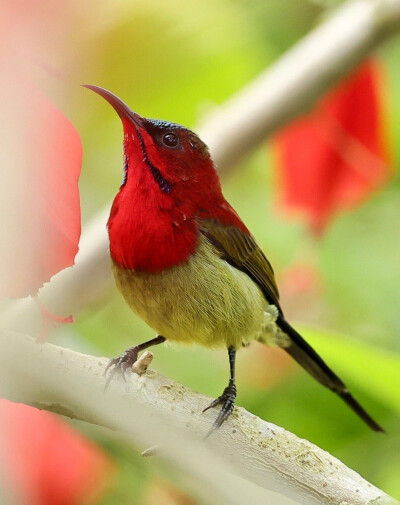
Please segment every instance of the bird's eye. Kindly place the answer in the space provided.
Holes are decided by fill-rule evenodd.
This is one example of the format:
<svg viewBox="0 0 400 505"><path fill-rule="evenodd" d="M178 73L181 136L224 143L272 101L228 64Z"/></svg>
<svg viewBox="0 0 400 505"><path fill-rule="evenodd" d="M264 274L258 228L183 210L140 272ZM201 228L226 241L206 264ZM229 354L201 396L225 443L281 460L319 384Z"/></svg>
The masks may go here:
<svg viewBox="0 0 400 505"><path fill-rule="evenodd" d="M179 137L175 133L169 132L167 133L165 133L162 138L163 143L165 146L173 148L173 147L177 147L179 143Z"/></svg>

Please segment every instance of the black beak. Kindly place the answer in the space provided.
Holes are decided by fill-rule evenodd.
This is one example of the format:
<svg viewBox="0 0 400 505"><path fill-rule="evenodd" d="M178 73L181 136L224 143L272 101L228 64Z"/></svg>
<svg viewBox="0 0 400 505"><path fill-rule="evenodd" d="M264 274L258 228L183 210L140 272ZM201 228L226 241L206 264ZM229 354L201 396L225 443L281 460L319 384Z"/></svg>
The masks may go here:
<svg viewBox="0 0 400 505"><path fill-rule="evenodd" d="M144 126L144 120L141 116L134 112L121 100L115 95L109 91L105 89L98 86L84 84L83 86L93 91L103 97L115 110L121 119L123 118L131 121L135 126L140 128Z"/></svg>

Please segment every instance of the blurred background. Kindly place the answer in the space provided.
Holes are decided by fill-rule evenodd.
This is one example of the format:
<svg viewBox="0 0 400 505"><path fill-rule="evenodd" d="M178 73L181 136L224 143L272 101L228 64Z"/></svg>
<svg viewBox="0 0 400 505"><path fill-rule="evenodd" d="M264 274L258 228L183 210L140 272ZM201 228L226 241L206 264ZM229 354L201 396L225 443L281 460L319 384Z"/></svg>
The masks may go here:
<svg viewBox="0 0 400 505"><path fill-rule="evenodd" d="M317 102L312 110L265 141L239 164L225 169L221 177L224 193L258 241L274 267L285 312L371 414L388 432L384 435L373 433L336 397L316 383L281 351L254 344L238 353L237 405L310 441L328 451L386 492L400 499L400 397L398 392L400 377L400 181L398 175L400 135L400 38L394 37ZM141 115L173 121L196 129L209 114L263 71L342 3L335 0L247 0L169 0L145 0L113 2L102 0L79 7L72 2L62 21L53 13L58 23L45 26L55 46L45 45L36 79L78 130L84 147L80 187L83 226L116 195L122 176L122 128L113 109L78 84L96 84L113 91ZM100 447L112 462L113 471L105 490L95 499L97 504L188 505L203 503L183 486L178 475L154 458L142 458L139 451L125 445L123 438L87 424L67 421ZM49 341L92 354L113 357L129 347L153 337L153 332L130 311L112 284L106 294L75 315L76 322L51 333ZM153 367L163 374L213 398L220 394L229 375L226 352L171 345L156 347Z"/></svg>

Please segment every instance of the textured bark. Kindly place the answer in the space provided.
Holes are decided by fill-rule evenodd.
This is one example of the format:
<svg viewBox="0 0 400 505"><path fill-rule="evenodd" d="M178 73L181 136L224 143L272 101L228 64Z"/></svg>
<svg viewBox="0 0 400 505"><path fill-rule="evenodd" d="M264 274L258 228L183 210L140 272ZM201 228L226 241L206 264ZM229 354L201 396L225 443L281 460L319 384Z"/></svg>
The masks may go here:
<svg viewBox="0 0 400 505"><path fill-rule="evenodd" d="M56 413L124 432L145 447L157 445L156 452L174 463L192 470L192 475L201 477L203 484L214 485L220 493L221 477L217 478L219 468L213 464L213 457L227 470L265 489L278 492L302 504L347 505L394 505L399 503L372 485L327 452L279 427L264 421L241 408L236 408L228 421L207 440L203 439L216 415L215 409L202 414L202 409L210 403L210 399L150 370L143 375L128 373L125 381L116 374L105 393L104 369L108 359L83 354L49 344L42 345L26 335L2 331L0 342L0 395L14 401L27 403ZM140 371L145 370L152 353L147 353L138 365ZM232 502L233 496L224 496Z"/></svg>

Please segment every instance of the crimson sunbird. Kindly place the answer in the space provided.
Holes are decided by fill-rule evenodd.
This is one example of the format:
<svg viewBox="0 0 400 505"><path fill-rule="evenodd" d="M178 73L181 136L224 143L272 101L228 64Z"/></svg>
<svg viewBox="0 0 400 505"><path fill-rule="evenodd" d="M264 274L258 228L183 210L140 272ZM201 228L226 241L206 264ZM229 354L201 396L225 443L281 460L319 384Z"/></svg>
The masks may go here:
<svg viewBox="0 0 400 505"><path fill-rule="evenodd" d="M320 383L338 395L374 431L383 431L351 394L345 385L306 341L285 319L280 303L272 266L239 216L223 196L219 178L207 146L194 132L178 124L145 118L134 112L113 93L97 86L85 85L108 101L122 120L124 135L124 180L113 202L108 223L112 268L117 286L130 308L158 333L152 340L127 349L120 357L110 360L107 369L112 374L119 370L122 374L137 360L139 352L153 345L168 341L199 344L210 348L227 347L230 369L229 383L221 395L204 410L222 405L211 430L220 427L232 412L237 392L235 381L235 358L237 350L253 341L281 347Z"/></svg>

